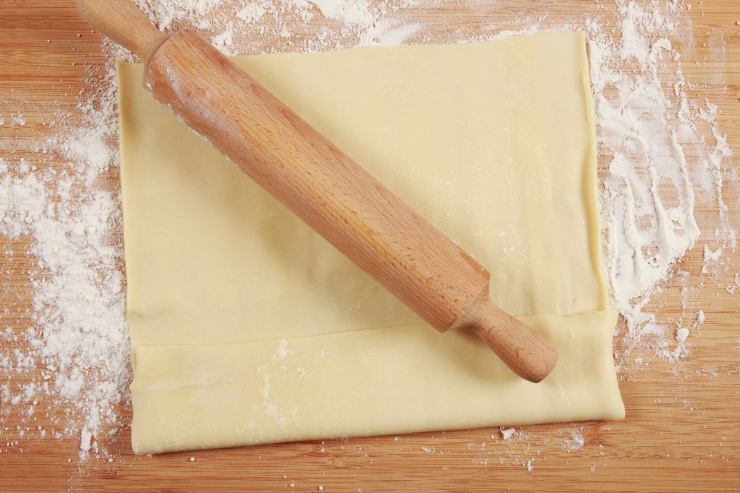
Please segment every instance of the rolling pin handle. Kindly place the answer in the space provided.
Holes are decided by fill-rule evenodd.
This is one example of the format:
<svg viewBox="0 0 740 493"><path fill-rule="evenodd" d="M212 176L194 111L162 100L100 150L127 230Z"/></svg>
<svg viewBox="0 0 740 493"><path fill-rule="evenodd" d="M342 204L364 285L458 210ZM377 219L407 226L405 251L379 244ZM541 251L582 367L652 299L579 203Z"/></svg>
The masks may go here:
<svg viewBox="0 0 740 493"><path fill-rule="evenodd" d="M146 64L155 51L168 39L168 35L159 31L136 5L132 0L77 0L78 9L84 19L96 30L106 35L135 54Z"/></svg>
<svg viewBox="0 0 740 493"><path fill-rule="evenodd" d="M487 292L469 312L465 321L456 325L472 330L519 376L531 382L537 383L544 379L551 371L557 363L558 355L555 349L539 334L522 322L495 306L490 300Z"/></svg>

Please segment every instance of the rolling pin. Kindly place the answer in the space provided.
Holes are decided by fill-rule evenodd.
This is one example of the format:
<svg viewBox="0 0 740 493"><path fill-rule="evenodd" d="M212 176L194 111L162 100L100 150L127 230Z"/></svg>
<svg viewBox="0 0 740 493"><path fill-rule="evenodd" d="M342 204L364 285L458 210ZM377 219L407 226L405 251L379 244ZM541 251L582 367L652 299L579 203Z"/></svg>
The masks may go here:
<svg viewBox="0 0 740 493"><path fill-rule="evenodd" d="M159 102L168 107L196 132L208 140L247 174L436 329L442 331L465 328L474 331L515 373L532 382L538 382L547 376L557 361L557 354L547 342L530 328L494 305L489 298L490 274L467 253L439 231L249 76L194 32L163 33L157 30L131 0L78 0L79 11L91 26L138 55L145 65L145 85Z"/></svg>

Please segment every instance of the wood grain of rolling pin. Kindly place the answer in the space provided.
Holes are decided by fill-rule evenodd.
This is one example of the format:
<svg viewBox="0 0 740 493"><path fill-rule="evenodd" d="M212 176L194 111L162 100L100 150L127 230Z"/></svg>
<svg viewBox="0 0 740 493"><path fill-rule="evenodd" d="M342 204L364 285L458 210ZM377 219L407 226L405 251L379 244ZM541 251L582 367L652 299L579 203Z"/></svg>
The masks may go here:
<svg viewBox="0 0 740 493"><path fill-rule="evenodd" d="M545 340L526 325L496 307L489 298L490 274L467 253L412 210L401 200L202 38L190 31L170 35L158 31L130 0L79 0L78 5L83 17L95 28L138 55L145 64L145 83L156 99L176 113L195 131L206 138L252 178L337 248L438 330L465 328L476 332L515 373L530 381L538 382L547 376L557 361L557 354Z"/></svg>

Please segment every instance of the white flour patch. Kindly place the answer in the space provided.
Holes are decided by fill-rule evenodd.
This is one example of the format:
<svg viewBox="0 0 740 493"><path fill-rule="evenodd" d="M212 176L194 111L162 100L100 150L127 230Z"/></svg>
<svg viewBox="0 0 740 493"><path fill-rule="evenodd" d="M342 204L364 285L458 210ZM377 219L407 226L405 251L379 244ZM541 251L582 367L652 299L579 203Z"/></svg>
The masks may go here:
<svg viewBox="0 0 740 493"><path fill-rule="evenodd" d="M499 428L500 435L503 440L509 440L513 438L519 440L525 440L528 436L523 432L514 428Z"/></svg>
<svg viewBox="0 0 740 493"><path fill-rule="evenodd" d="M120 234L120 207L117 193L101 189L95 185L100 175L116 164L115 138L117 125L114 81L110 74L103 80L105 90L78 106L84 125L71 127L66 125L64 116L50 126L54 128L43 140L30 146L41 164L52 156L67 165L60 167L37 166L27 158L14 159L10 152L0 163L0 234L11 240L31 239L26 251L37 263L29 274L32 293L32 327L13 325L5 328L6 338L12 338L10 353L3 352L3 368L8 374L31 379L31 383L17 388L4 386L0 416L11 411L5 404L28 406L26 413L30 420L40 399L50 400L52 421L57 429L51 436L78 436L80 458L100 452L97 438L103 430L118 421L118 405L125 394L129 376L129 346L124 314L123 273L121 269L121 245L111 240ZM17 115L13 123L21 125Z"/></svg>
<svg viewBox="0 0 740 493"><path fill-rule="evenodd" d="M196 21L196 26L202 29L208 29L211 24L208 16L225 3L224 0L136 0L139 7L149 14L150 18L154 21L158 28L162 30L170 30L183 20Z"/></svg>
<svg viewBox="0 0 740 493"><path fill-rule="evenodd" d="M509 440L514 434L516 430L513 428L506 428L500 430L502 440Z"/></svg>
<svg viewBox="0 0 740 493"><path fill-rule="evenodd" d="M708 274L712 272L713 268L713 264L714 264L720 260L723 250L720 246L716 250L712 250L708 245L704 245L703 256L703 262L701 270L702 274Z"/></svg>
<svg viewBox="0 0 740 493"><path fill-rule="evenodd" d="M615 37L605 36L596 20L587 24L591 41L592 82L596 98L597 115L602 151L611 157L601 196L607 255L607 268L614 305L626 320L627 328L619 364L623 364L645 336L660 333L665 324L645 309L656 286L671 275L673 267L698 240L700 231L696 218L697 200L717 204L723 229L717 233L719 241L735 249L735 233L726 219L726 207L722 198L722 163L731 153L717 122L717 107L707 101L695 101L689 95L678 44L689 35L685 16L679 3L645 6L632 2L617 2L622 21L620 34ZM665 349L668 340L659 340L653 354L675 362L689 354L684 343L689 333L679 329L676 349L668 353ZM720 249L710 255L710 261L718 260ZM624 62L629 69L621 68L617 60Z"/></svg>
<svg viewBox="0 0 740 493"><path fill-rule="evenodd" d="M11 116L12 125L22 127L26 125L26 120L24 115L22 114L16 114Z"/></svg>
<svg viewBox="0 0 740 493"><path fill-rule="evenodd" d="M291 352L287 339L281 339L279 342L274 354L272 357L281 360L285 360Z"/></svg>
<svg viewBox="0 0 740 493"><path fill-rule="evenodd" d="M285 40L285 45L291 49L316 51L355 45L390 45L401 44L419 31L422 26L417 23L404 23L393 17L401 10L418 4L420 0L403 0L399 2L363 0L259 0L247 1L221 0L137 0L138 4L160 29L173 30L183 26L189 26L204 32L218 49L228 55L250 53L258 49L254 38L269 34ZM321 19L323 26L316 32L305 27L314 18Z"/></svg>
<svg viewBox="0 0 740 493"><path fill-rule="evenodd" d="M582 429L571 428L570 433L570 437L565 439L562 444L562 449L568 452L573 452L578 450L584 447L585 441L582 433Z"/></svg>

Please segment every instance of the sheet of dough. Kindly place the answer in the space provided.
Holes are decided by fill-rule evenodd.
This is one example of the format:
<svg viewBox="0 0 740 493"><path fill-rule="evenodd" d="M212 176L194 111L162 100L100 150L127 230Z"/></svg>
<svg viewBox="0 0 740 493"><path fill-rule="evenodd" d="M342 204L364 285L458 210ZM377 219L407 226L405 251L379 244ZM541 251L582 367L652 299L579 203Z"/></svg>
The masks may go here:
<svg viewBox="0 0 740 493"><path fill-rule="evenodd" d="M545 333L559 349L560 361L554 372L540 385L518 379L481 343L464 333L439 334L428 327L163 108L141 87L142 66L120 64L122 177L129 322L134 357L132 445L136 452L148 453L282 441L569 420L623 418L624 412L612 361L611 340L616 314L609 309L601 267L596 180L594 125L585 41L581 33L549 33L482 43L433 46L369 47L329 53L262 55L235 59L267 88L487 266L492 271L492 295L499 305Z"/></svg>

